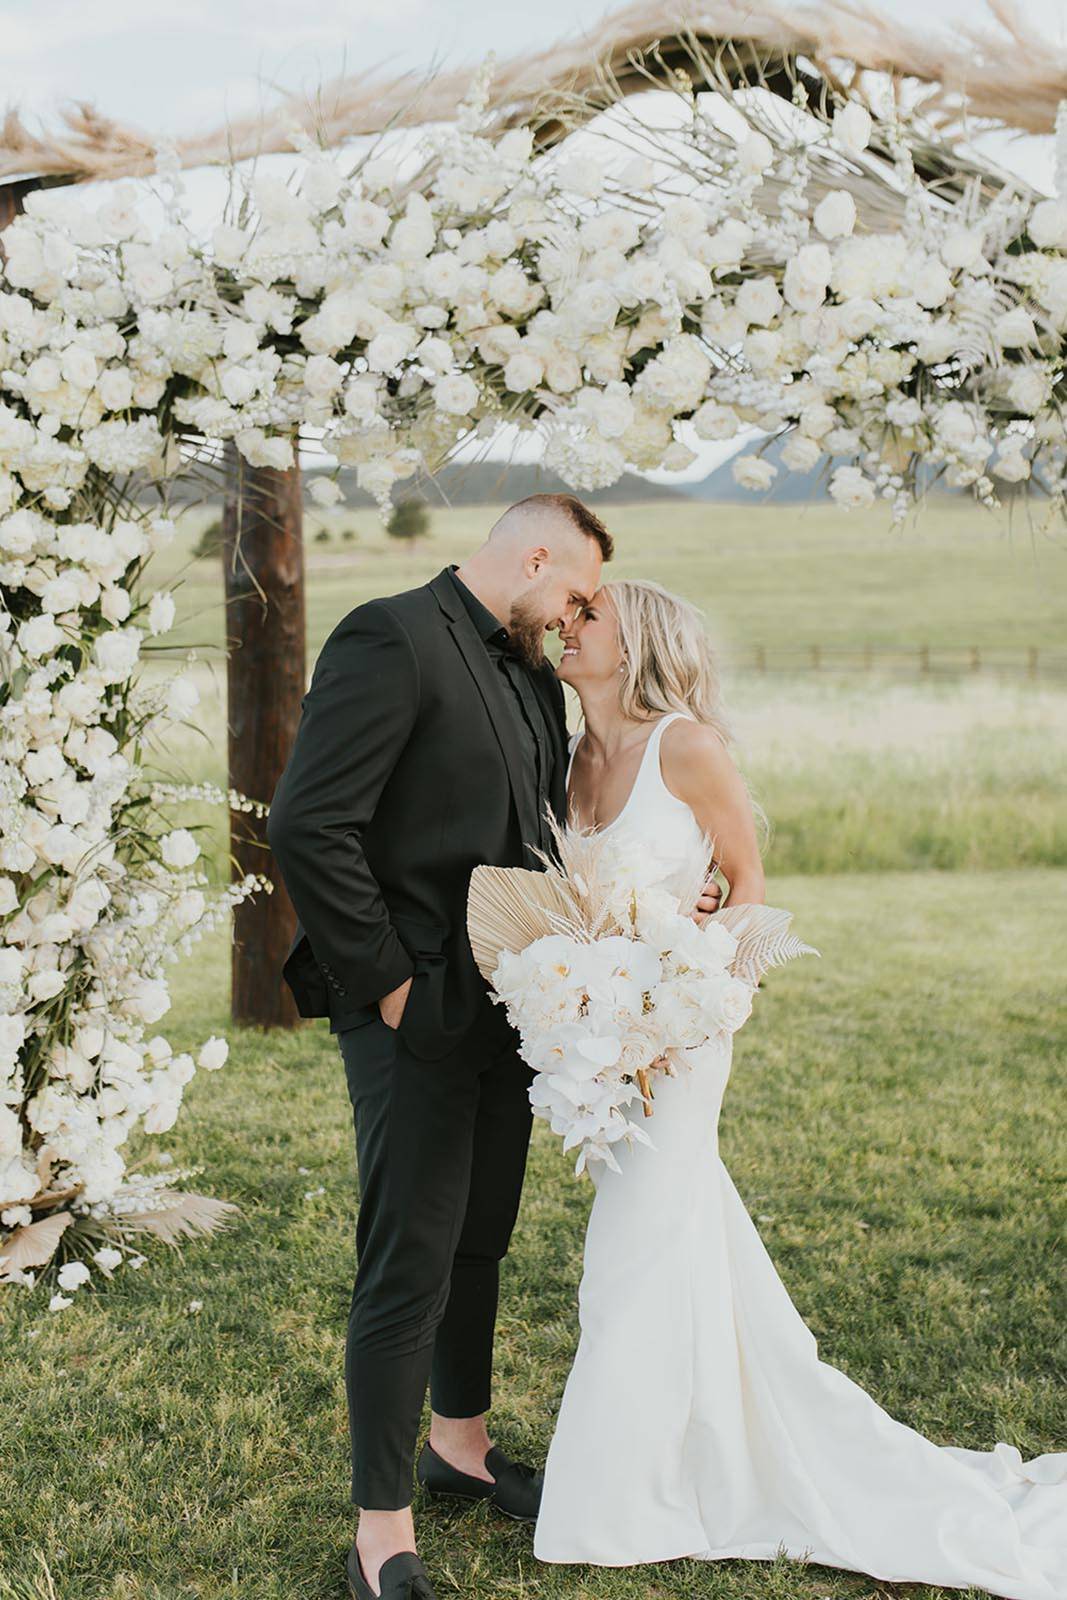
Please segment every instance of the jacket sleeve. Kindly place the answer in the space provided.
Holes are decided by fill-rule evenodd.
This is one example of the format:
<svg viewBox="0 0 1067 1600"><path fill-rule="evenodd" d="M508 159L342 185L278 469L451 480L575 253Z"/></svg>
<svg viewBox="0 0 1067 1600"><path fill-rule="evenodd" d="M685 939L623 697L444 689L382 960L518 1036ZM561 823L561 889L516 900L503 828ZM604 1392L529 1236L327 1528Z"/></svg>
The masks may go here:
<svg viewBox="0 0 1067 1600"><path fill-rule="evenodd" d="M267 820L267 838L316 961L335 976L349 1006L369 1005L399 986L415 969L397 934L363 850L364 832L415 723L419 700L418 664L408 634L387 607L371 601L354 609L338 623L323 645L301 705L301 717L289 758L275 789Z"/></svg>

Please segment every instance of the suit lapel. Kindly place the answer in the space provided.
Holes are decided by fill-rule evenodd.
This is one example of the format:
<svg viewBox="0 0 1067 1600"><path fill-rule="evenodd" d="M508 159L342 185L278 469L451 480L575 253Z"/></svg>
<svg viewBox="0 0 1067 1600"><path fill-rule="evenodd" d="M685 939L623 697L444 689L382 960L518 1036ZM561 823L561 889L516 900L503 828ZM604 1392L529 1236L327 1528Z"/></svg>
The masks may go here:
<svg viewBox="0 0 1067 1600"><path fill-rule="evenodd" d="M565 792L565 777L567 738L565 706L562 701L562 691L552 669L547 666L542 671L532 675L535 691L543 708L551 742L552 764L549 787L553 809L558 819L563 822L566 807Z"/></svg>
<svg viewBox="0 0 1067 1600"><path fill-rule="evenodd" d="M429 585L446 617L449 631L483 701L504 761L524 843L537 841L536 796L529 793L524 777L521 749L513 709L508 700L509 690L493 667L484 645L467 611L455 591L449 572L446 568Z"/></svg>

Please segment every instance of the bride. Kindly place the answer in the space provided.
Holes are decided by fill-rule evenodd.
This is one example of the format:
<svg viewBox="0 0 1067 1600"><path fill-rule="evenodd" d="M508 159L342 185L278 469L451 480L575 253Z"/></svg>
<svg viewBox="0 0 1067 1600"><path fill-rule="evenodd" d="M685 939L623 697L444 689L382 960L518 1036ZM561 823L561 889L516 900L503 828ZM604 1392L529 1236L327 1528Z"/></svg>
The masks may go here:
<svg viewBox="0 0 1067 1600"><path fill-rule="evenodd" d="M888 1415L859 1385L818 1357L816 1340L793 1305L717 1151L717 1122L731 1064L732 1035L688 1053L693 1068L657 1082L653 1145L619 1143L619 1174L596 1162L579 1300L580 1341L549 1450L533 1549L539 1560L621 1566L678 1558L770 1560L780 1553L897 1582L974 1586L1013 1600L1062 1600L1067 1594L1067 1451L1025 1461L1005 1442L988 1452L937 1444ZM571 741L568 795L572 826L595 828L651 855L667 880L703 834L713 838L732 904L764 901L764 882L751 801L728 751L711 652L695 609L651 583L617 581L606 584L565 633L559 675L581 698L586 731Z"/></svg>

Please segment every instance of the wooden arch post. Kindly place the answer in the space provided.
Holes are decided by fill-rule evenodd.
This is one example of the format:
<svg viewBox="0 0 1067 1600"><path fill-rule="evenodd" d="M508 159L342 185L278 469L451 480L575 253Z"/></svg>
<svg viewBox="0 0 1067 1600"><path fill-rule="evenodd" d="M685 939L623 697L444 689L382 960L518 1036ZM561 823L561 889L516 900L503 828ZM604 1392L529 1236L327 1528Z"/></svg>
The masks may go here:
<svg viewBox="0 0 1067 1600"><path fill-rule="evenodd" d="M229 783L237 790L268 805L295 738L306 684L305 601L300 464L287 471L251 467L227 444L223 526L223 558L227 668L227 730ZM274 886L271 893L259 892L234 907L231 958L231 1018L236 1023L266 1027L295 1025L299 1015L280 970L295 930L296 915L266 838L266 818L230 809L231 878L235 881L250 871L265 874Z"/></svg>

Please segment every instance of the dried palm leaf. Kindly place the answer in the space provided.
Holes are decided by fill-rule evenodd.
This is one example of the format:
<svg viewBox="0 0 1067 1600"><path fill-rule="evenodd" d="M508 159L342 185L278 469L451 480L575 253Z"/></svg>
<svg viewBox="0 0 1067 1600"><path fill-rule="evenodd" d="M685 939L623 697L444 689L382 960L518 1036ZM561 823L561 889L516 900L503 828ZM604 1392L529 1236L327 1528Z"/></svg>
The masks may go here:
<svg viewBox="0 0 1067 1600"><path fill-rule="evenodd" d="M728 906L710 916L707 921L721 923L738 939L738 948L731 965L732 974L755 987L766 970L806 953L820 955L819 951L787 931L794 915L790 911L762 904L739 904Z"/></svg>
<svg viewBox="0 0 1067 1600"><path fill-rule="evenodd" d="M125 1213L116 1219L120 1233L152 1233L167 1243L176 1246L180 1238L213 1234L228 1225L225 1219L229 1213L240 1213L240 1208L231 1202L195 1193L176 1191L160 1195L168 1203L152 1210Z"/></svg>
<svg viewBox="0 0 1067 1600"><path fill-rule="evenodd" d="M537 939L561 930L561 924L574 924L576 907L555 872L480 865L473 871L468 899L467 928L476 963L484 978L489 981L503 950L518 952Z"/></svg>
<svg viewBox="0 0 1067 1600"><path fill-rule="evenodd" d="M0 1246L0 1281L9 1280L16 1274L32 1267L45 1265L55 1252L62 1234L74 1219L71 1212L57 1212L38 1221L16 1228Z"/></svg>
<svg viewBox="0 0 1067 1600"><path fill-rule="evenodd" d="M605 79L613 84L607 103L685 77L699 84L702 58L722 58L728 72L727 91L755 83L787 101L799 82L813 104L829 94L865 98L869 72L931 85L925 96L926 113L955 135L976 118L1033 134L1051 134L1067 80L1067 50L1026 19L1015 0L987 0L985 15L943 30L891 17L884 5L874 12L854 0L825 0L817 7L797 7L786 0L761 0L757 9L739 0L702 0L698 6L674 0L639 0L598 20L595 30L557 41L541 52L525 51L497 63L488 98L500 128L526 122L536 129L541 147L554 143L603 107ZM324 83L312 94L283 93L277 104L173 141L182 167L226 163L295 148L294 126L326 148L393 129L451 120L470 86L471 68L466 65L421 76L409 70L391 77L368 69ZM108 117L82 99L59 109L59 127L33 129L11 105L0 119L0 176L96 180L148 174L156 170L160 135Z"/></svg>

